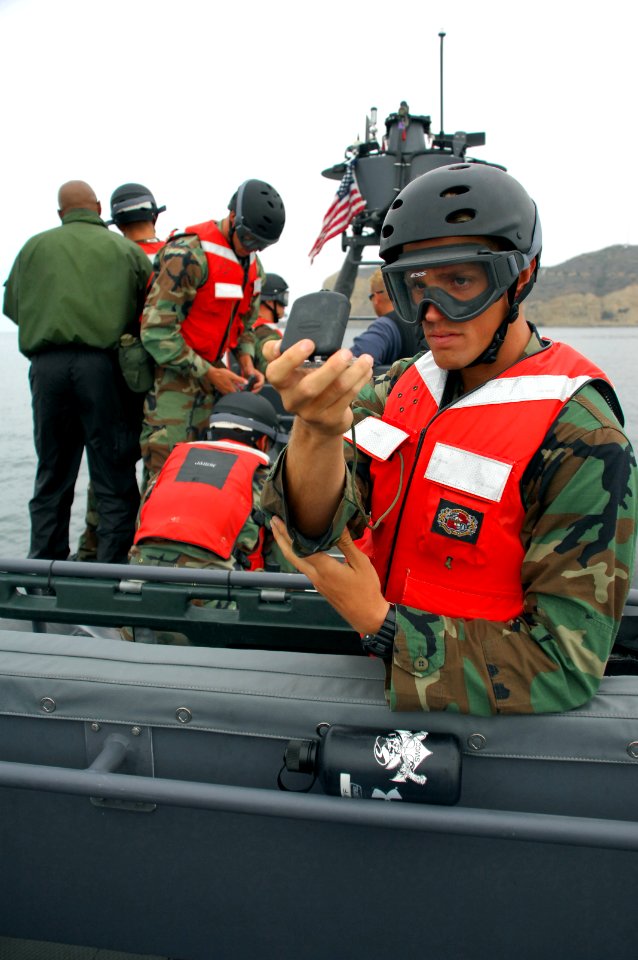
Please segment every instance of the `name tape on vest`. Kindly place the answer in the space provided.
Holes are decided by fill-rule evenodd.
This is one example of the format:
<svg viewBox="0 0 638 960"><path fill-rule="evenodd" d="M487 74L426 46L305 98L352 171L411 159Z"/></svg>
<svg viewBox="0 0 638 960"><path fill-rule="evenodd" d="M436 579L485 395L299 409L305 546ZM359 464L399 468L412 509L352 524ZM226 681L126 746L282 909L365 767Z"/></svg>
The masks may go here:
<svg viewBox="0 0 638 960"><path fill-rule="evenodd" d="M441 443L437 441L424 475L427 479L465 492L482 498L498 502L501 498L513 465Z"/></svg>
<svg viewBox="0 0 638 960"><path fill-rule="evenodd" d="M215 285L215 296L219 299L242 299L243 295L243 290L241 286L237 284L216 282Z"/></svg>
<svg viewBox="0 0 638 960"><path fill-rule="evenodd" d="M355 425L355 438L357 447L375 459L380 460L387 460L390 456L408 437L408 433L377 418L370 416ZM351 434L349 430L342 435L346 440L351 441Z"/></svg>

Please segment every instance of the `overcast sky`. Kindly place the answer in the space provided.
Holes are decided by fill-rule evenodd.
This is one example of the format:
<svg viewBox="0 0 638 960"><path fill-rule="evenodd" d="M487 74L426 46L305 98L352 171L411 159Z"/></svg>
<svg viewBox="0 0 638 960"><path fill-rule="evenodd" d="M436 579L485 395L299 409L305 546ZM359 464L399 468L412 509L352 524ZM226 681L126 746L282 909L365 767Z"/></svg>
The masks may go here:
<svg viewBox="0 0 638 960"><path fill-rule="evenodd" d="M445 3L323 0L315 4L270 0L217 3L195 0L180 4L163 0L80 0L0 0L0 82L3 126L0 273L4 280L20 246L30 235L56 225L56 193L61 182L78 177L91 183L107 211L110 194L122 181L144 182L167 209L157 223L160 237L174 227L226 215L227 202L237 185L249 176L269 180L284 197L288 221L281 241L263 255L265 269L284 274L293 298L321 287L325 277L339 268L343 258L338 238L329 242L311 267L307 256L337 183L321 177L321 170L342 160L346 146L365 133L365 115L376 105L381 123L405 98L414 114L431 114L434 130L440 129L439 31L444 31L444 123L446 131L486 131L486 145L468 153L505 165L537 201L543 225L545 266L617 243L638 244L635 33L626 0L581 3L450 0Z"/></svg>

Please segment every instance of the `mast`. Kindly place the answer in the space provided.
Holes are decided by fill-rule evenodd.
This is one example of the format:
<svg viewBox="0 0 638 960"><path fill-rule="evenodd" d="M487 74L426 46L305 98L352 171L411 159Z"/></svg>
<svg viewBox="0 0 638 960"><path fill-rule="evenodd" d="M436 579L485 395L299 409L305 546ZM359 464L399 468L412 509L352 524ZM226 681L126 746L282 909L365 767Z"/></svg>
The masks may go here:
<svg viewBox="0 0 638 960"><path fill-rule="evenodd" d="M443 137L444 133L443 104L443 43L446 33L444 32L439 32L440 44L440 136Z"/></svg>

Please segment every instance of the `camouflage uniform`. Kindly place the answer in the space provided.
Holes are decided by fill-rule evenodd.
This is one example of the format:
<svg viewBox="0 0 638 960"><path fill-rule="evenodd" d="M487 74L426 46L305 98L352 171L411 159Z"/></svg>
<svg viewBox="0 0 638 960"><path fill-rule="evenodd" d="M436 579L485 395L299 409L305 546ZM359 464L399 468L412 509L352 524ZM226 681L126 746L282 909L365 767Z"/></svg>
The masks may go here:
<svg viewBox="0 0 638 960"><path fill-rule="evenodd" d="M155 382L145 401L143 426L140 441L146 477L157 475L175 443L200 439L205 435L215 398L213 386L206 378L206 373L213 365L191 349L182 336L180 326L185 319L199 289L208 279L208 265L198 237L194 235L181 235L168 242L158 255L156 262L156 277L147 298L142 318L141 337L145 347L156 361ZM244 328L238 340L237 353L254 356L255 337L250 328L257 315L259 300L258 293L252 298L250 310L239 318ZM225 364L220 359L214 365L222 368Z"/></svg>
<svg viewBox="0 0 638 960"><path fill-rule="evenodd" d="M97 532L99 521L98 507L92 483L89 481L87 488L86 506L85 515L85 528L80 535L78 543L78 547L75 559L82 562L94 562L97 558L98 537Z"/></svg>
<svg viewBox="0 0 638 960"><path fill-rule="evenodd" d="M210 551L195 545L149 538L132 547L129 554L129 563L142 565L179 567L199 569L243 569L248 563L247 559L257 546L262 527L266 528L262 551L265 568L287 572L297 572L281 554L268 526L260 507L261 492L269 469L263 465L257 469L253 478L253 509L243 526L233 547L233 556L227 560ZM124 639L131 640L143 638L143 642L187 645L191 642L184 634L166 631L134 630L124 627L122 633ZM201 601L202 605L223 609L236 609L235 601ZM152 482L146 491L145 498L151 495L153 487Z"/></svg>
<svg viewBox="0 0 638 960"><path fill-rule="evenodd" d="M607 404L593 386L586 386L565 405L524 474L520 492L526 513L521 535L525 551L522 572L524 599L522 615L509 622L456 619L397 604L397 627L392 664L387 677L387 698L393 710L446 710L483 715L494 713L536 713L565 710L582 704L596 692L618 629L633 570L638 512L638 481L634 451ZM333 546L346 523L356 537L365 532L369 487L368 459L357 451L356 485L349 483L330 529L320 542L307 540L290 528L296 551L303 556ZM355 424L370 415L381 416L389 392L414 359L397 361L386 374L367 385L354 403ZM263 493L263 508L272 514L286 517L282 486L283 452ZM533 335L525 354L532 354L540 348ZM353 458L348 444L345 458Z"/></svg>
<svg viewBox="0 0 638 960"><path fill-rule="evenodd" d="M263 351L263 347L266 342L273 340L282 340L282 334L279 330L267 324L261 324L253 329L255 340L254 366L263 374L269 361L264 356Z"/></svg>

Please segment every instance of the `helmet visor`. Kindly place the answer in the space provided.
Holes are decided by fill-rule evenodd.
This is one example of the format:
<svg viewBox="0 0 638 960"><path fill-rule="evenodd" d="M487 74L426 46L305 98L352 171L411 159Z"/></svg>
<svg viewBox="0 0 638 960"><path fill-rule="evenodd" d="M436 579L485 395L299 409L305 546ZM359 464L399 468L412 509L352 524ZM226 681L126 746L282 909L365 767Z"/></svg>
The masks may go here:
<svg viewBox="0 0 638 960"><path fill-rule="evenodd" d="M445 317L455 322L465 322L478 316L501 297L517 278L523 266L523 256L517 251L496 252L480 246L467 244L425 248L400 255L396 261L382 268L392 301L401 317L406 321L419 322L423 319L429 304L434 304Z"/></svg>

